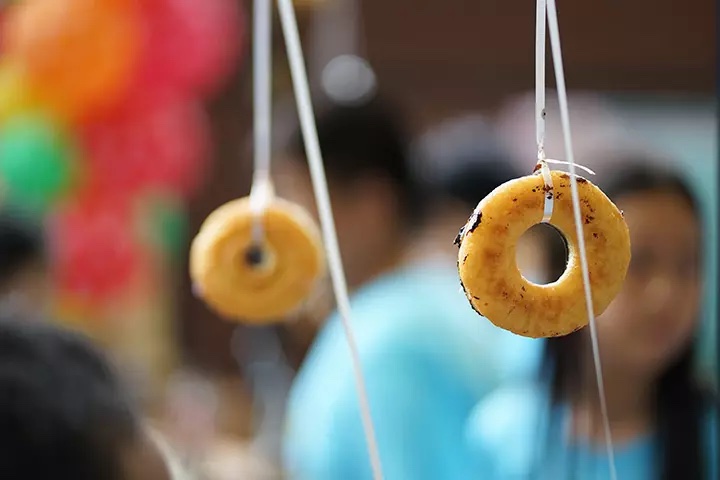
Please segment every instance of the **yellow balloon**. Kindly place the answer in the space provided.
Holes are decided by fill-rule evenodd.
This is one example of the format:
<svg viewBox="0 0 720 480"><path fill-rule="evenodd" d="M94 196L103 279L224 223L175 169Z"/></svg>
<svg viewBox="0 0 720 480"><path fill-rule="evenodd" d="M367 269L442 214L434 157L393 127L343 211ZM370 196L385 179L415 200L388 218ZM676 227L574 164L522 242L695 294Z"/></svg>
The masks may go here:
<svg viewBox="0 0 720 480"><path fill-rule="evenodd" d="M4 123L7 119L24 111L29 110L38 105L30 91L26 80L20 67L14 64L6 62L0 64L0 124Z"/></svg>

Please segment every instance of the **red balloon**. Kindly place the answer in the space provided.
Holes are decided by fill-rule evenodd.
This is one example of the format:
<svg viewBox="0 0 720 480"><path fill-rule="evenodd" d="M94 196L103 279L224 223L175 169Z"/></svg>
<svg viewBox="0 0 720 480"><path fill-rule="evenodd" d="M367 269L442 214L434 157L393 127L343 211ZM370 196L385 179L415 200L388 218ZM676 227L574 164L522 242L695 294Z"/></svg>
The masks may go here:
<svg viewBox="0 0 720 480"><path fill-rule="evenodd" d="M158 190L187 196L192 194L201 183L211 153L209 124L206 114L199 104L191 102L173 102L156 105L144 111L131 110L117 111L114 115L88 125L83 130L82 136L88 168L89 182L100 190L119 192L125 195L131 195Z"/></svg>
<svg viewBox="0 0 720 480"><path fill-rule="evenodd" d="M236 66L243 37L244 18L238 0L146 0L143 7L146 20L144 54L140 61L138 72L128 97L131 102L143 105L157 103L176 93L193 97L204 97L213 93Z"/></svg>
<svg viewBox="0 0 720 480"><path fill-rule="evenodd" d="M130 207L124 203L95 195L88 195L81 200L60 210L50 221L49 229L53 271L59 290L86 300L103 300L123 290L133 279L141 263L140 245L135 238Z"/></svg>

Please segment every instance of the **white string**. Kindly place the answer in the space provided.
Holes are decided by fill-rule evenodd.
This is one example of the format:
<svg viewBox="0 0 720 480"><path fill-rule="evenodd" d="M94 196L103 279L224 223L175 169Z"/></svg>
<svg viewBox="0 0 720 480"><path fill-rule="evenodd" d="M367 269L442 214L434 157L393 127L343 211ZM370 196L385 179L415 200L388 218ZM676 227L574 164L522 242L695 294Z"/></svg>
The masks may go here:
<svg viewBox="0 0 720 480"><path fill-rule="evenodd" d="M261 219L263 212L274 192L270 175L271 157L271 125L272 45L272 0L255 0L253 7L254 20L253 25L253 73L254 103L253 108L254 122L253 126L254 144L254 163L253 182L250 195L251 208L255 215L255 221L253 227L253 236L256 241L262 241L263 231Z"/></svg>
<svg viewBox="0 0 720 480"><path fill-rule="evenodd" d="M547 158L543 161L549 164L570 165L570 162L561 160L551 159L547 159ZM592 175L595 175L595 172L589 168L579 164L575 163L575 168L579 168Z"/></svg>
<svg viewBox="0 0 720 480"><path fill-rule="evenodd" d="M536 107L535 111L536 119L536 137L538 157L538 161L545 160L544 144L545 138L545 119L546 113L545 109L546 105L545 90L546 74L545 70L546 36L546 21L547 17L546 8L546 0L537 0L536 15L536 55L535 59L536 65Z"/></svg>
<svg viewBox="0 0 720 480"><path fill-rule="evenodd" d="M569 165L570 162L553 159L548 159L547 158L538 160L535 171L543 176L544 186L544 199L543 216L540 223L549 223L552 217L554 206L554 186L550 168L548 164ZM583 170L592 175L596 175L594 171L582 165L575 164L575 167Z"/></svg>
<svg viewBox="0 0 720 480"><path fill-rule="evenodd" d="M599 350L597 329L592 298L586 249L582 224L579 195L575 170L576 166L574 161L567 95L563 68L559 30L555 0L547 0L547 15L550 37L552 55L555 73L566 157L567 157L570 170L570 180L573 209L586 304L591 336L592 348L599 398L604 430L611 480L617 480L617 473L616 469L612 436L609 420Z"/></svg>
<svg viewBox="0 0 720 480"><path fill-rule="evenodd" d="M546 110L545 86L546 78L545 68L546 36L546 0L538 0L536 7L536 41L535 50L536 78L535 105L537 157L537 164L544 181L544 205L541 223L548 223L552 217L554 206L554 199L552 175L546 161L544 148L545 134L545 120Z"/></svg>
<svg viewBox="0 0 720 480"><path fill-rule="evenodd" d="M169 472L170 480L190 480L194 478L183 464L183 461L175 450L168 442L161 433L147 424L144 428L151 442L155 444L158 449L163 460Z"/></svg>
<svg viewBox="0 0 720 480"><path fill-rule="evenodd" d="M539 163L540 167L540 172L543 177L545 187L543 192L544 194L544 206L543 217L540 223L548 223L552 217L554 206L554 201L553 182L550 169L546 161L540 159Z"/></svg>
<svg viewBox="0 0 720 480"><path fill-rule="evenodd" d="M379 480L383 478L379 454L357 344L350 321L351 313L349 298L333 217L323 162L321 154L300 38L292 0L278 0L279 13L285 41L299 117L312 181L320 218L323 236L327 252L329 268L338 309L349 347L358 394L360 410L374 479Z"/></svg>

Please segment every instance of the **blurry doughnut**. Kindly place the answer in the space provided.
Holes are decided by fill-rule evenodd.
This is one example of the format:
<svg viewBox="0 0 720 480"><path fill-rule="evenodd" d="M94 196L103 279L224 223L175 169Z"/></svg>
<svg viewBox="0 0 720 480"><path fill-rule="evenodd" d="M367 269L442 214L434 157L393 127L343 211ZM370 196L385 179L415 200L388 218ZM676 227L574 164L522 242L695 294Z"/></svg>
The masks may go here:
<svg viewBox="0 0 720 480"><path fill-rule="evenodd" d="M228 318L251 323L267 323L280 320L298 308L315 287L325 267L320 234L310 215L298 205L278 198L271 199L260 219L263 229L262 242L258 245L253 236L256 215L251 208L249 196L225 203L208 216L192 243L190 251L190 271L196 293L217 313Z"/></svg>
<svg viewBox="0 0 720 480"><path fill-rule="evenodd" d="M455 241L459 245L458 268L462 287L473 309L499 327L523 336L536 338L562 336L573 332L587 325L588 321L571 195L569 174L551 170L552 188L547 187L540 173L512 180L498 187L480 202ZM618 293L624 281L630 259L630 241L628 228L620 211L600 189L579 175L577 179L594 310L595 315L600 315ZM531 227L541 222L543 218L545 198L552 195L553 208L549 223L561 233L567 242L569 257L565 272L558 280L545 286L532 283L523 277L516 264L516 246L519 238Z"/></svg>

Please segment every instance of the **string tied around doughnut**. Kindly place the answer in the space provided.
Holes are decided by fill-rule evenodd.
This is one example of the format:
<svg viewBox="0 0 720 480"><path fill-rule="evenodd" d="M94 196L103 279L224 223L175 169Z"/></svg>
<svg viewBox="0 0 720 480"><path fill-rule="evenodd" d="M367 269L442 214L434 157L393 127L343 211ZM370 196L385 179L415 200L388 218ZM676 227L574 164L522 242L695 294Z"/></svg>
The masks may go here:
<svg viewBox="0 0 720 480"><path fill-rule="evenodd" d="M564 165L570 164L566 161L545 158L544 146L539 142L538 149L538 161L532 173L543 175L544 185L543 189L545 196L543 211L543 216L540 223L549 223L553 213L554 207L554 187L549 163ZM594 176L595 172L588 168L581 165L574 165Z"/></svg>
<svg viewBox="0 0 720 480"><path fill-rule="evenodd" d="M536 173L511 180L501 185L481 200L456 238L458 249L457 262L461 286L472 308L495 325L519 335L534 338L564 336L586 326L591 318L586 309L579 241L585 241L592 292L593 315L600 315L619 291L623 283L630 259L630 242L628 229L620 211L604 193L587 179L557 170L549 170L553 210L547 223L556 228L565 239L568 249L568 259L563 273L556 281L546 284L537 284L523 276L516 263L516 245L523 234L540 222L546 213L543 209L550 203L541 164ZM576 233L571 181L576 180L580 199L581 233Z"/></svg>

